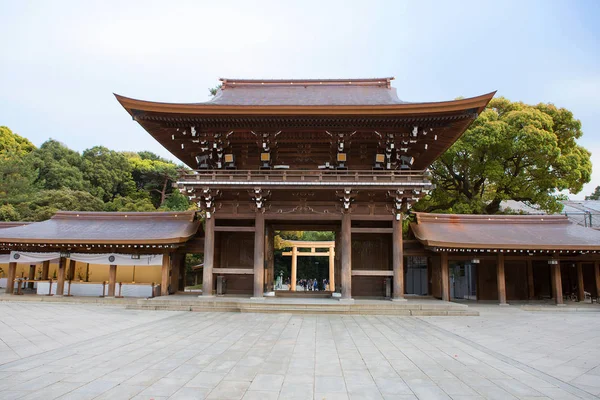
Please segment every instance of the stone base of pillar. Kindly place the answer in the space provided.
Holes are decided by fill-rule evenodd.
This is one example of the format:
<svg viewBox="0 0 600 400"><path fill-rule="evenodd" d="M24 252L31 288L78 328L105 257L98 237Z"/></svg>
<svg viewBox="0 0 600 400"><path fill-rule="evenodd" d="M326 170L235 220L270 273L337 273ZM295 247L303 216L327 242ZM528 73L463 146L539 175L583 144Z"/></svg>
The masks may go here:
<svg viewBox="0 0 600 400"><path fill-rule="evenodd" d="M564 304L556 304L557 307L564 307L567 305L563 303Z"/></svg>
<svg viewBox="0 0 600 400"><path fill-rule="evenodd" d="M408 300L405 298L391 298L390 300L393 302L405 302Z"/></svg>
<svg viewBox="0 0 600 400"><path fill-rule="evenodd" d="M507 303L499 303L499 306L505 307L503 306L509 306L509 304Z"/></svg>
<svg viewBox="0 0 600 400"><path fill-rule="evenodd" d="M217 296L213 295L204 295L202 294L197 297L200 299L213 299Z"/></svg>
<svg viewBox="0 0 600 400"><path fill-rule="evenodd" d="M265 297L251 297L250 300L255 301L264 301L265 299Z"/></svg>
<svg viewBox="0 0 600 400"><path fill-rule="evenodd" d="M337 301L339 301L339 303L344 304L354 304L355 300L351 298L349 299L345 299L341 298Z"/></svg>

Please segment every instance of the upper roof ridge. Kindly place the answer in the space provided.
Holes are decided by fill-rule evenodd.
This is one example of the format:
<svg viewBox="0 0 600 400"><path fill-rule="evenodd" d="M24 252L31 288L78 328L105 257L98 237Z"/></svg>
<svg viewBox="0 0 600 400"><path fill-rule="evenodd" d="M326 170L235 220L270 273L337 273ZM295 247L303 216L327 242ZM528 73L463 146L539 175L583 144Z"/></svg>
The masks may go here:
<svg viewBox="0 0 600 400"><path fill-rule="evenodd" d="M284 86L289 85L312 86L326 85L331 86L380 86L391 87L391 81L395 77L384 77L380 78L358 78L336 79L246 79L220 78L223 89L241 86L258 86L269 85Z"/></svg>

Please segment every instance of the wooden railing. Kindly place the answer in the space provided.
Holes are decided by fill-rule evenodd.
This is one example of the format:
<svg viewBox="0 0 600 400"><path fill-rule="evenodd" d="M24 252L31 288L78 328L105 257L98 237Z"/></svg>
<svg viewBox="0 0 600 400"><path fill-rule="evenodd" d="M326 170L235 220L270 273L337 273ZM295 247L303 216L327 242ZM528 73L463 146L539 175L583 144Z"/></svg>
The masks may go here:
<svg viewBox="0 0 600 400"><path fill-rule="evenodd" d="M429 183L427 171L419 170L398 171L382 170L275 170L198 170L180 177L180 183L192 183L195 181L210 181L251 182L255 181L292 182L402 182Z"/></svg>

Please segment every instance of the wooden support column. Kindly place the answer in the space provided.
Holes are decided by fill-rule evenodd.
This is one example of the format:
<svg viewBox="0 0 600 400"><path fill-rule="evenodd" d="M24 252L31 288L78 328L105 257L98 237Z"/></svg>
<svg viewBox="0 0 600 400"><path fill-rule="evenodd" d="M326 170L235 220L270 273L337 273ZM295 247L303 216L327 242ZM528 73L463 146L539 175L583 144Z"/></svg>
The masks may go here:
<svg viewBox="0 0 600 400"><path fill-rule="evenodd" d="M13 294L14 290L14 284L16 276L16 271L17 263L15 262L10 262L8 267L7 280L7 285L5 291L6 294Z"/></svg>
<svg viewBox="0 0 600 400"><path fill-rule="evenodd" d="M333 246L329 248L329 276L328 281L329 279L329 289L331 292L335 292L335 251Z"/></svg>
<svg viewBox="0 0 600 400"><path fill-rule="evenodd" d="M400 218L395 218L392 223L393 227L393 233L392 238L393 246L393 283L392 281L393 293L392 300L400 301L404 299L404 280L403 249L402 226L402 214L398 214Z"/></svg>
<svg viewBox="0 0 600 400"><path fill-rule="evenodd" d="M108 292L107 297L114 297L115 295L116 281L117 269L117 265L110 265L109 268L109 275Z"/></svg>
<svg viewBox="0 0 600 400"><path fill-rule="evenodd" d="M598 299L600 296L600 261L595 261L594 264L594 271L596 288L597 292L596 293Z"/></svg>
<svg viewBox="0 0 600 400"><path fill-rule="evenodd" d="M351 217L350 213L346 212L342 214L341 241L341 248L342 252L341 257L341 291L342 289L341 298L344 300L350 300L352 296L351 283L352 276L351 275L351 257L352 253L351 242Z"/></svg>
<svg viewBox="0 0 600 400"><path fill-rule="evenodd" d="M266 251L265 256L267 267L267 273L265 277L266 285L266 290L270 292L274 290L274 279L275 281L274 272L274 231L272 226L273 225L269 224L265 226L266 246Z"/></svg>
<svg viewBox="0 0 600 400"><path fill-rule="evenodd" d="M553 258L559 263L551 265L552 282L554 297L555 295L555 301L556 305L564 305L562 287L562 281L560 263L559 259Z"/></svg>
<svg viewBox="0 0 600 400"><path fill-rule="evenodd" d="M448 254L447 252L441 252L440 256L441 256L440 264L441 268L441 281L442 301L450 301L449 275Z"/></svg>
<svg viewBox="0 0 600 400"><path fill-rule="evenodd" d="M205 223L204 263L203 272L202 293L203 297L208 296L213 296L213 270L214 262L215 240L215 219L213 215L209 218L206 218Z"/></svg>
<svg viewBox="0 0 600 400"><path fill-rule="evenodd" d="M49 261L44 261L42 265L42 274L41 279L44 280L48 280L49 276L49 271L50 261L48 260Z"/></svg>
<svg viewBox="0 0 600 400"><path fill-rule="evenodd" d="M58 267L57 275L56 292L56 296L63 296L64 292L64 288L66 269L66 258L64 257L60 257Z"/></svg>
<svg viewBox="0 0 600 400"><path fill-rule="evenodd" d="M169 293L169 275L171 264L170 254L166 253L163 256L161 274L161 296L167 296Z"/></svg>
<svg viewBox="0 0 600 400"><path fill-rule="evenodd" d="M254 255L254 283L253 298L263 298L264 288L265 250L265 221L264 214L259 210L256 214L255 220Z"/></svg>
<svg viewBox="0 0 600 400"><path fill-rule="evenodd" d="M69 260L69 265L68 280L75 280L75 273L76 261L74 260Z"/></svg>
<svg viewBox="0 0 600 400"><path fill-rule="evenodd" d="M580 302L584 302L585 298L584 282L583 271L583 267L582 262L577 262L576 266L577 270L578 301Z"/></svg>
<svg viewBox="0 0 600 400"><path fill-rule="evenodd" d="M535 290L533 272L532 260L528 259L527 262L527 267L528 287L528 299L532 300L533 299L535 298Z"/></svg>
<svg viewBox="0 0 600 400"><path fill-rule="evenodd" d="M34 280L35 278L36 265L30 265L29 270L28 279L30 280ZM33 289L34 287L34 282L29 282L28 284L28 288Z"/></svg>
<svg viewBox="0 0 600 400"><path fill-rule="evenodd" d="M292 291L296 291L297 273L297 247L293 245L292 250L292 258L291 271L290 290Z"/></svg>
<svg viewBox="0 0 600 400"><path fill-rule="evenodd" d="M181 253L173 253L172 256L171 268L170 283L170 294L176 293L179 288L179 280L181 264Z"/></svg>
<svg viewBox="0 0 600 400"><path fill-rule="evenodd" d="M505 260L504 253L497 253L497 278L498 296L499 304L502 306L507 305L506 296L506 291L505 268Z"/></svg>

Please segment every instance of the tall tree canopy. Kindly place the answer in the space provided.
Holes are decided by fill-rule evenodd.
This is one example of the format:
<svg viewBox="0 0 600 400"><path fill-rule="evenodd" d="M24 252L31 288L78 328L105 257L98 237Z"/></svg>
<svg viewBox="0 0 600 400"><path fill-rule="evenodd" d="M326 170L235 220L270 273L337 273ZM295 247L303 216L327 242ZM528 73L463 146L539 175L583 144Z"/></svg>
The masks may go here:
<svg viewBox="0 0 600 400"><path fill-rule="evenodd" d="M416 204L415 209L420 211L466 213L499 213L501 201L512 199L536 205L547 212L558 212L563 209L560 200L566 197L559 192L568 190L572 193L578 193L586 182L590 181L592 169L589 152L575 142L582 136L581 124L569 110L542 103L534 106L501 98L492 100L486 109L458 141L431 166L432 181L436 186L430 195Z"/></svg>
<svg viewBox="0 0 600 400"><path fill-rule="evenodd" d="M165 210L184 211L190 207L189 199L172 188L181 167L150 152L128 153L118 152L99 146L86 150L82 154L57 141L50 139L37 149L26 139L14 133L6 127L0 127L0 220L5 221L23 220L36 221L50 218L57 210L80 211L148 211Z"/></svg>
<svg viewBox="0 0 600 400"><path fill-rule="evenodd" d="M597 186L594 191L591 195L585 197L585 200L600 200L600 186Z"/></svg>

